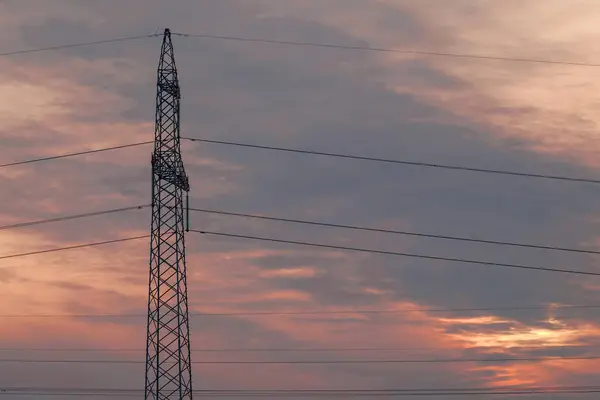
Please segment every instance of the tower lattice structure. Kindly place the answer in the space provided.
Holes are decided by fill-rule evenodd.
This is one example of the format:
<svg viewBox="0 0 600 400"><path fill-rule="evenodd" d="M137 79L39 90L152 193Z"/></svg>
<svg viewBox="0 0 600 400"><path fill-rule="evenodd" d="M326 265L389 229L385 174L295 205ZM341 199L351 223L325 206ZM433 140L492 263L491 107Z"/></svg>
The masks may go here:
<svg viewBox="0 0 600 400"><path fill-rule="evenodd" d="M192 400L192 383L188 304L185 253L185 226L184 197L189 191L189 181L183 165L180 148L180 90L171 37L171 32L167 29L164 34L158 71L154 151L152 155L152 207L149 291L146 358L145 399L162 400Z"/></svg>

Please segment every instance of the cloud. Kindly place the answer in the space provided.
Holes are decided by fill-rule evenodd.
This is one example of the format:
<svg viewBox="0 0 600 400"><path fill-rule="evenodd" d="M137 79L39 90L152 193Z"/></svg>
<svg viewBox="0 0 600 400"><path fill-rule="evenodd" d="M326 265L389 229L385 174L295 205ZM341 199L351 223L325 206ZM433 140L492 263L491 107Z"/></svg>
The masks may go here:
<svg viewBox="0 0 600 400"><path fill-rule="evenodd" d="M421 161L575 175L589 173L595 166L587 156L594 146L582 146L595 125L586 112L578 121L573 101L557 101L543 89L522 89L526 85L564 90L575 84L573 96L593 92L568 72L554 80L556 69L350 52L175 37L183 91L184 135ZM192 182L192 204L206 208L494 239L596 248L597 212L594 188L553 182L400 167L200 144L185 144L184 157ZM265 311L511 306L545 303L586 303L595 300L595 287L585 280L556 275L506 270L189 235L187 240L191 310L227 313ZM164 23L176 30L319 42L450 49L459 52L483 52L482 44L492 42L507 55L523 37L531 37L523 53L542 41L543 24L521 25L515 35L506 37L512 4L457 2L450 7L426 7L432 3L336 1L181 2L177 9L162 2L60 1L51 6L31 0L4 3L3 19L10 19L1 43L8 48L32 47L155 31ZM151 139L153 129L154 85L158 40L146 40L4 59L0 84L13 98L0 103L3 147L10 148L9 161ZM431 356L484 356L495 350L525 355L533 344L548 346L535 354L548 354L559 346L593 346L597 317L592 311L576 315L580 320L557 325L548 322L549 310L438 314L421 312L310 317L263 316L193 317L194 347L382 347L439 349ZM0 268L0 283L13 313L145 313L148 244L144 241L13 260ZM149 202L149 147L2 170L2 224ZM207 387L333 387L468 386L513 384L546 385L550 382L591 382L580 362L559 364L362 366L352 365L251 369L199 366L195 373ZM480 246L193 214L194 228L315 242L544 266L596 270L594 257ZM2 344L24 346L81 345L101 347L143 347L144 319L80 319L17 321L0 328ZM0 241L6 254L147 233L149 214L142 211L2 233ZM89 376L98 376L106 386L126 386L143 375L143 369L114 369L91 365L87 371L69 368L0 371L0 376L18 384L31 375L41 386L73 374L83 385L99 385ZM541 57L584 34L569 22L572 30L562 29L562 41L535 55ZM369 358L372 354L325 353L322 359ZM568 123L583 134L562 137L556 126ZM524 12L530 16L545 10L529 4ZM316 356L307 352L285 356L307 359ZM566 12L554 1L547 9ZM482 36L478 17L490 33Z"/></svg>

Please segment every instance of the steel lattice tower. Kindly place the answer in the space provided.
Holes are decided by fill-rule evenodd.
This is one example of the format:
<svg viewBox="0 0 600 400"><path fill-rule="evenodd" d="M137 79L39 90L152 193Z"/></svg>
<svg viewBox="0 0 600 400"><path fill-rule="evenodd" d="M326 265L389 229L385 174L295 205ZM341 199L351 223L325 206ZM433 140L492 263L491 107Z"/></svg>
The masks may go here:
<svg viewBox="0 0 600 400"><path fill-rule="evenodd" d="M189 192L189 183L182 160L180 149L180 91L170 30L165 30L158 70L156 110L155 143L152 159L152 209L149 293L146 360L145 399L162 400L182 400L192 399L192 388L187 288L184 237L184 192Z"/></svg>

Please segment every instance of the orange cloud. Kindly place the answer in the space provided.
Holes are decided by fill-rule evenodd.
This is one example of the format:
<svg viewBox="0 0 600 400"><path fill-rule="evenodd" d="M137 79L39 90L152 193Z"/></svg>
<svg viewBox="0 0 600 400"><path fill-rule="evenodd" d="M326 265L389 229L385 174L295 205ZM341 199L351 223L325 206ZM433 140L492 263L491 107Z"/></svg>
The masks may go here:
<svg viewBox="0 0 600 400"><path fill-rule="evenodd" d="M274 270L269 270L261 272L259 276L266 278L307 278L314 277L318 275L318 271L314 268L310 267L302 267L300 268L290 268Z"/></svg>

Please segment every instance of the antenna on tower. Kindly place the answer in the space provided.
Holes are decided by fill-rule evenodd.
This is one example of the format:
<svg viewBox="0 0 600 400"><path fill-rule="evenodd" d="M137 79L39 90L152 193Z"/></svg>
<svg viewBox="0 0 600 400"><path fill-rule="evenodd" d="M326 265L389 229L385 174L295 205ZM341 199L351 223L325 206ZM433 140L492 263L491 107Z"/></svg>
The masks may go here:
<svg viewBox="0 0 600 400"><path fill-rule="evenodd" d="M192 383L185 250L185 229L184 194L190 191L189 181L184 168L180 147L180 102L181 96L170 30L165 29L158 69L154 151L152 155L152 214L146 358L145 399L160 400L171 399L192 400Z"/></svg>

